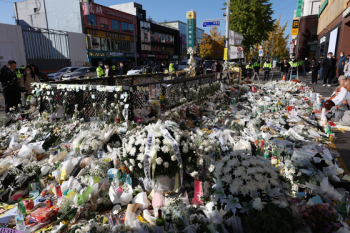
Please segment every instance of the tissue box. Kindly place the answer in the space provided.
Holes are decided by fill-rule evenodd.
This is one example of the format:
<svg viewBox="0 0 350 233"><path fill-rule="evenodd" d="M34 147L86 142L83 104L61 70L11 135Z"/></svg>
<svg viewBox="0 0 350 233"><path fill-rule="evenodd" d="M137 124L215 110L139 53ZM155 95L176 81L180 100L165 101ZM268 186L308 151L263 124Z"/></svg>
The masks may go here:
<svg viewBox="0 0 350 233"><path fill-rule="evenodd" d="M57 214L57 210L49 209L51 208L43 207L45 208L40 208L32 213L31 216L33 219L41 223L42 223L49 220L51 218Z"/></svg>

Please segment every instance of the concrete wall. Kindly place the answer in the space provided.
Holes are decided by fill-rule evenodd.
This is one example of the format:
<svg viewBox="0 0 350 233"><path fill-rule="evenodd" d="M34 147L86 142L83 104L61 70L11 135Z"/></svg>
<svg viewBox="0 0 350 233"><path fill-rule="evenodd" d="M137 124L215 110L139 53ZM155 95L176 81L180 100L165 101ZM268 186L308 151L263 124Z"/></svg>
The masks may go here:
<svg viewBox="0 0 350 233"><path fill-rule="evenodd" d="M7 64L8 60L14 60L17 62L17 66L26 65L26 62L25 51L21 26L12 25L4 24L0 24L0 65L2 66L6 64Z"/></svg>
<svg viewBox="0 0 350 233"><path fill-rule="evenodd" d="M26 1L14 3L14 9L15 15L18 20L18 24L23 26L34 27L43 28L47 28L46 16L45 13L44 0L26 0ZM37 11L35 13L34 10L36 7Z"/></svg>
<svg viewBox="0 0 350 233"><path fill-rule="evenodd" d="M68 32L68 39L70 50L70 51L72 66L82 66L88 61L87 58L86 41L85 34Z"/></svg>
<svg viewBox="0 0 350 233"><path fill-rule="evenodd" d="M81 11L80 0L45 0L47 16L47 18L49 29L61 30L71 32L82 33L83 31Z"/></svg>

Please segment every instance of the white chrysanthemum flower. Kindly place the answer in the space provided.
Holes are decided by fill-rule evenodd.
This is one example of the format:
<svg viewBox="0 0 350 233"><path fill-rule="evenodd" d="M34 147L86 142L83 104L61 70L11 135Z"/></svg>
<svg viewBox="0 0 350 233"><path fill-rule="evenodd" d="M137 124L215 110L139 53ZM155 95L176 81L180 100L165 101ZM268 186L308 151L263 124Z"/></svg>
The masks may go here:
<svg viewBox="0 0 350 233"><path fill-rule="evenodd" d="M169 163L168 162L164 162L163 165L166 169L167 168L169 167Z"/></svg>
<svg viewBox="0 0 350 233"><path fill-rule="evenodd" d="M155 140L155 144L160 144L161 142L159 138L156 138Z"/></svg>
<svg viewBox="0 0 350 233"><path fill-rule="evenodd" d="M127 167L129 165L126 159L124 162L124 163Z"/></svg>
<svg viewBox="0 0 350 233"><path fill-rule="evenodd" d="M176 135L175 136L175 140L178 142L176 143L180 143L181 138L179 134L178 134Z"/></svg>
<svg viewBox="0 0 350 233"><path fill-rule="evenodd" d="M160 165L163 163L163 159L160 157L159 156L156 160L156 162L159 166Z"/></svg>
<svg viewBox="0 0 350 233"><path fill-rule="evenodd" d="M155 146L154 144L154 148L157 152L158 151L160 150L160 146L156 144Z"/></svg>
<svg viewBox="0 0 350 233"><path fill-rule="evenodd" d="M138 166L141 170L143 166L141 163L138 163Z"/></svg>
<svg viewBox="0 0 350 233"><path fill-rule="evenodd" d="M253 158L248 161L254 166L256 166L258 161L259 160L257 160L254 158Z"/></svg>
<svg viewBox="0 0 350 233"><path fill-rule="evenodd" d="M234 158L230 160L227 162L227 165L232 167L237 166L238 166L240 162L239 163L238 159Z"/></svg>
<svg viewBox="0 0 350 233"><path fill-rule="evenodd" d="M256 171L261 173L265 172L265 171L263 167L257 166L255 169Z"/></svg>
<svg viewBox="0 0 350 233"><path fill-rule="evenodd" d="M202 144L200 147L199 145L199 150L202 150L203 148Z"/></svg>
<svg viewBox="0 0 350 233"><path fill-rule="evenodd" d="M258 189L262 190L266 190L266 189L268 185L269 184L267 184L264 182L261 181L257 183L257 185Z"/></svg>
<svg viewBox="0 0 350 233"><path fill-rule="evenodd" d="M247 160L243 160L241 163L243 166L248 167L250 166L250 162Z"/></svg>
<svg viewBox="0 0 350 233"><path fill-rule="evenodd" d="M163 152L164 153L169 153L169 150L168 146L164 145L161 149Z"/></svg>
<svg viewBox="0 0 350 233"><path fill-rule="evenodd" d="M141 145L143 141L143 139L137 139L135 143L135 145Z"/></svg>
<svg viewBox="0 0 350 233"><path fill-rule="evenodd" d="M224 166L223 172L226 174L231 173L229 172L233 169L232 168L231 166L226 166L225 168Z"/></svg>
<svg viewBox="0 0 350 233"><path fill-rule="evenodd" d="M273 171L274 172L270 172L270 176L274 179L278 179L278 174L277 173Z"/></svg>
<svg viewBox="0 0 350 233"><path fill-rule="evenodd" d="M220 161L218 162L217 162L216 166L216 170L220 170L221 172L222 167L223 169L224 163Z"/></svg>
<svg viewBox="0 0 350 233"><path fill-rule="evenodd" d="M184 146L183 147L183 153L188 153L189 149L188 151L188 146L186 145Z"/></svg>
<svg viewBox="0 0 350 233"><path fill-rule="evenodd" d="M221 180L224 182L229 183L231 182L232 178L232 176L228 174L224 175L226 176L223 176Z"/></svg>
<svg viewBox="0 0 350 233"><path fill-rule="evenodd" d="M229 161L230 160L230 156L224 156L226 157L222 158L222 161L225 162Z"/></svg>
<svg viewBox="0 0 350 233"><path fill-rule="evenodd" d="M249 195L250 191L250 188L246 185L244 185L240 187L240 191L244 196Z"/></svg>
<svg viewBox="0 0 350 233"><path fill-rule="evenodd" d="M276 187L277 185L278 187L278 183L275 179L271 179L269 180L271 185Z"/></svg>
<svg viewBox="0 0 350 233"><path fill-rule="evenodd" d="M193 177L195 177L199 174L197 173L199 172L195 171L189 174Z"/></svg>
<svg viewBox="0 0 350 233"><path fill-rule="evenodd" d="M251 179L251 175L250 177L246 172L244 172L241 174L241 178L244 180L246 180L246 181Z"/></svg>
<svg viewBox="0 0 350 233"><path fill-rule="evenodd" d="M247 169L247 174L255 174L256 172L256 171L255 167L250 167L248 168Z"/></svg>
<svg viewBox="0 0 350 233"><path fill-rule="evenodd" d="M123 155L122 153L123 157L127 157L127 153L126 150L123 150Z"/></svg>
<svg viewBox="0 0 350 233"><path fill-rule="evenodd" d="M136 165L135 164L135 160L134 159L130 159L129 161L132 166Z"/></svg>
<svg viewBox="0 0 350 233"><path fill-rule="evenodd" d="M229 187L230 193L231 193L235 195L239 194L239 190L240 186L230 185L230 189Z"/></svg>
<svg viewBox="0 0 350 233"><path fill-rule="evenodd" d="M132 173L133 171L133 166L129 166L129 169Z"/></svg>
<svg viewBox="0 0 350 233"><path fill-rule="evenodd" d="M257 173L258 174L254 174L254 178L258 181L262 181L264 178L261 174Z"/></svg>
<svg viewBox="0 0 350 233"><path fill-rule="evenodd" d="M172 155L171 158L172 161L176 161L177 159L176 155Z"/></svg>
<svg viewBox="0 0 350 233"><path fill-rule="evenodd" d="M258 160L257 163L257 165L264 166L264 162L260 160Z"/></svg>
<svg viewBox="0 0 350 233"><path fill-rule="evenodd" d="M213 170L214 172L215 166L211 164L208 169L210 173L211 172L212 174Z"/></svg>
<svg viewBox="0 0 350 233"><path fill-rule="evenodd" d="M139 153L137 156L137 160L142 161L144 160L144 154L143 153Z"/></svg>
<svg viewBox="0 0 350 233"><path fill-rule="evenodd" d="M144 153L145 152L145 148L146 147L142 146L139 148L140 152Z"/></svg>
<svg viewBox="0 0 350 233"><path fill-rule="evenodd" d="M129 153L130 153L131 156L135 156L136 150L136 148L134 147L132 147Z"/></svg>

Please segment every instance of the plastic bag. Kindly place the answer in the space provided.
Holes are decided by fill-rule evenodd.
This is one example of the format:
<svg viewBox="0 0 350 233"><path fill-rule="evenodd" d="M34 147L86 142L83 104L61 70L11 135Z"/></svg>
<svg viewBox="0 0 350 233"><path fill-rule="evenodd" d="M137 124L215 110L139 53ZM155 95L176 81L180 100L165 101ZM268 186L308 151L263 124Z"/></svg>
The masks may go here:
<svg viewBox="0 0 350 233"><path fill-rule="evenodd" d="M128 227L135 228L136 226L135 221L137 220L136 218L136 214L132 212L127 210L125 213L126 213L124 225L125 223L125 226L130 226Z"/></svg>
<svg viewBox="0 0 350 233"><path fill-rule="evenodd" d="M243 140L239 140L241 141L237 141L239 142L235 144L233 150L236 151L249 151L250 153L251 149L251 145L250 142Z"/></svg>
<svg viewBox="0 0 350 233"><path fill-rule="evenodd" d="M140 208L143 209L147 209L149 207L150 203L148 200L147 195L147 193L145 192L141 192L135 196L132 201L132 203L137 203L141 204Z"/></svg>
<svg viewBox="0 0 350 233"><path fill-rule="evenodd" d="M26 145L23 145L21 149L18 153L18 157L25 158L23 159L28 159L32 160L31 155L33 149L35 152L40 154L45 153L45 151L42 147L44 141L40 141L42 142L31 143Z"/></svg>

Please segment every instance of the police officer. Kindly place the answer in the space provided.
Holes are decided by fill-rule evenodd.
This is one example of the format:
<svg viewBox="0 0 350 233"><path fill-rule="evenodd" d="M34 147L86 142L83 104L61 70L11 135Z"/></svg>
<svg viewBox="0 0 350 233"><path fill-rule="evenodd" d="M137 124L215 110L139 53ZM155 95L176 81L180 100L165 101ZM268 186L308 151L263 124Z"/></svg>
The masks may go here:
<svg viewBox="0 0 350 233"><path fill-rule="evenodd" d="M259 76L259 71L261 67L259 62L257 60L254 64L254 69L256 74Z"/></svg>
<svg viewBox="0 0 350 233"><path fill-rule="evenodd" d="M13 107L17 107L21 102L20 98L21 94L19 90L18 85L20 81L21 76L20 72L18 75L18 69L16 72L16 62L12 60L9 60L7 66L5 66L1 68L0 77L0 81L2 85L3 89L3 94L5 101L5 113L9 112L9 109Z"/></svg>
<svg viewBox="0 0 350 233"><path fill-rule="evenodd" d="M266 58L266 62L265 60L263 67L264 73L264 80L263 78L264 82L266 78L267 81L269 78L269 74L271 70L272 66L271 62L267 59Z"/></svg>
<svg viewBox="0 0 350 233"><path fill-rule="evenodd" d="M115 75L116 72L116 67L117 66L113 65L112 68L114 72Z"/></svg>
<svg viewBox="0 0 350 233"><path fill-rule="evenodd" d="M299 64L299 62L293 57L290 63L291 67L290 66L291 71L291 75L297 75L297 71Z"/></svg>
<svg viewBox="0 0 350 233"><path fill-rule="evenodd" d="M97 69L96 68L97 73L97 77L100 78L105 75L103 67L103 63L101 62L99 62L99 65Z"/></svg>
<svg viewBox="0 0 350 233"><path fill-rule="evenodd" d="M251 60L246 67L247 72L247 76L250 80L251 79L253 70L254 68L253 62Z"/></svg>

